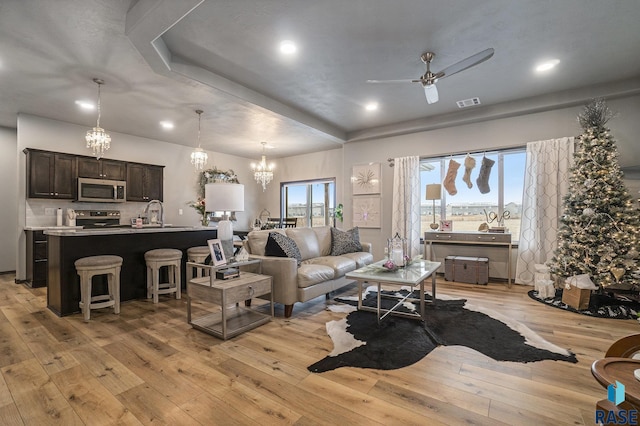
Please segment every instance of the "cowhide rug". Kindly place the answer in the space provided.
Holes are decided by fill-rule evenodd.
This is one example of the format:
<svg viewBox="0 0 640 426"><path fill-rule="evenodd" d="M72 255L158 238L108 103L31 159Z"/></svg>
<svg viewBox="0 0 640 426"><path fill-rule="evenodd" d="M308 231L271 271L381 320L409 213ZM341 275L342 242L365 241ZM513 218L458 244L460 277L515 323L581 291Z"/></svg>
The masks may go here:
<svg viewBox="0 0 640 426"><path fill-rule="evenodd" d="M357 311L355 306L333 305L337 311L352 310L344 319L328 322L325 327L334 344L334 349L328 356L308 367L311 372L323 372L346 366L387 370L400 368L416 363L438 346L425 330L423 323L419 320L388 315L378 326L375 312ZM447 346L460 345L469 347L499 361L528 362L547 360L558 360L576 363L577 359L574 354L545 340L524 325L497 312L467 303L466 300L438 300L436 304L426 303L426 324L434 335L435 341ZM364 306L376 306L377 287L370 287L365 294L363 302ZM408 302L399 309L406 312L419 311L419 305ZM335 300L352 305L357 305L357 298L339 298ZM396 301L382 297L382 306L389 309ZM396 292L407 295L407 290ZM431 300L427 293L426 299Z"/></svg>

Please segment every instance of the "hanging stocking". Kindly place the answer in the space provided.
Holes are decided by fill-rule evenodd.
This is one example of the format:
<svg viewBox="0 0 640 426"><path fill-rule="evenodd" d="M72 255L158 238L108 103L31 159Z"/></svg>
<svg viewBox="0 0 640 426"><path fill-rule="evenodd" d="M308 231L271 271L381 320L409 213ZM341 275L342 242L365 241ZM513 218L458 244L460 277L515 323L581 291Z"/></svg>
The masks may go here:
<svg viewBox="0 0 640 426"><path fill-rule="evenodd" d="M490 188L488 183L491 171L491 169L496 161L483 157L481 168L478 177L476 181L480 193L485 194L490 192Z"/></svg>
<svg viewBox="0 0 640 426"><path fill-rule="evenodd" d="M463 180L471 190L472 186L473 188L473 185L470 179L471 172L473 168L475 168L476 164L476 160L468 154L467 155L464 162L465 170L464 177L463 175Z"/></svg>
<svg viewBox="0 0 640 426"><path fill-rule="evenodd" d="M449 194L453 196L458 192L455 185L455 181L460 164L456 160L451 159L449 163L448 170L446 176L444 180L443 185Z"/></svg>

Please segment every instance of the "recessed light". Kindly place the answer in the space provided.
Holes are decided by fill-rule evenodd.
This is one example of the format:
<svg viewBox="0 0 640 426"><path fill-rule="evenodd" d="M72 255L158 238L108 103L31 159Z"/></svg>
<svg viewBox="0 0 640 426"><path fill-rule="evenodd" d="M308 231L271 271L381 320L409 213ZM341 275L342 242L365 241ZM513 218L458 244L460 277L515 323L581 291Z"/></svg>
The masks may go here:
<svg viewBox="0 0 640 426"><path fill-rule="evenodd" d="M560 62L561 61L557 59L553 59L542 63L536 66L535 71L538 72L543 72L548 71L556 67Z"/></svg>
<svg viewBox="0 0 640 426"><path fill-rule="evenodd" d="M162 128L166 130L170 130L174 128L174 124L172 122L168 121L161 121L160 124Z"/></svg>
<svg viewBox="0 0 640 426"><path fill-rule="evenodd" d="M77 105L81 108L85 110L93 110L95 109L95 105L91 102L88 101L76 100L75 103Z"/></svg>
<svg viewBox="0 0 640 426"><path fill-rule="evenodd" d="M283 40L280 44L279 48L281 53L287 55L291 55L297 52L297 47L293 41L287 40Z"/></svg>
<svg viewBox="0 0 640 426"><path fill-rule="evenodd" d="M368 111L374 111L378 109L378 103L376 102L370 102L365 105L365 109Z"/></svg>

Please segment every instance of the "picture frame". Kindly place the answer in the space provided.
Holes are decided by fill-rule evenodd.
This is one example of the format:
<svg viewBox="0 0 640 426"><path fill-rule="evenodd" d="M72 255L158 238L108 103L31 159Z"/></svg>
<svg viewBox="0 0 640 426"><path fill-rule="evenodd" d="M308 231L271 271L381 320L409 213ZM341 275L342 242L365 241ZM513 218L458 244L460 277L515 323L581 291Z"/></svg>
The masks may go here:
<svg viewBox="0 0 640 426"><path fill-rule="evenodd" d="M450 220L441 220L440 223L440 230L443 231L452 231L453 225L452 221Z"/></svg>
<svg viewBox="0 0 640 426"><path fill-rule="evenodd" d="M353 208L352 225L362 228L381 228L381 196L373 196L371 197L357 197L353 199L352 208Z"/></svg>
<svg viewBox="0 0 640 426"><path fill-rule="evenodd" d="M370 163L363 165L354 165L352 168L352 174L351 178L352 186L352 194L357 195L380 194L380 179L380 163Z"/></svg>
<svg viewBox="0 0 640 426"><path fill-rule="evenodd" d="M227 263L222 246L221 239L210 239L212 240L207 240L207 244L209 248L213 265L216 266L224 265Z"/></svg>

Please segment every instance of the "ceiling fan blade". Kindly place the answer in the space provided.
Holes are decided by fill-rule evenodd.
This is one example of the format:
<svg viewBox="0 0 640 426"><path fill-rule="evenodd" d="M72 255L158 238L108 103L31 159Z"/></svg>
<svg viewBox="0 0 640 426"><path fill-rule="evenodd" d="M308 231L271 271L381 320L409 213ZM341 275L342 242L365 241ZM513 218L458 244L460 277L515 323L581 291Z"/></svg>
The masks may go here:
<svg viewBox="0 0 640 426"><path fill-rule="evenodd" d="M435 85L436 84L430 84L428 85L424 85L424 89L426 98L428 104L432 104L438 102L439 98L437 89Z"/></svg>
<svg viewBox="0 0 640 426"><path fill-rule="evenodd" d="M489 48L460 61L444 69L436 74L436 78L443 78L452 75L476 65L487 60L493 56L494 52L494 48Z"/></svg>
<svg viewBox="0 0 640 426"><path fill-rule="evenodd" d="M421 80L419 79L400 79L396 80L368 80L365 82L370 83L404 83L421 82Z"/></svg>

